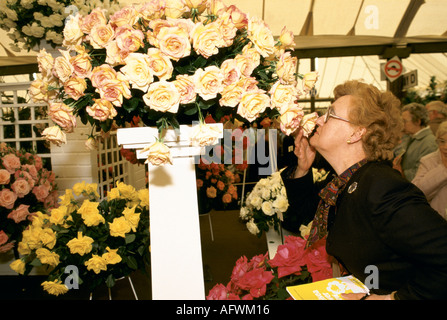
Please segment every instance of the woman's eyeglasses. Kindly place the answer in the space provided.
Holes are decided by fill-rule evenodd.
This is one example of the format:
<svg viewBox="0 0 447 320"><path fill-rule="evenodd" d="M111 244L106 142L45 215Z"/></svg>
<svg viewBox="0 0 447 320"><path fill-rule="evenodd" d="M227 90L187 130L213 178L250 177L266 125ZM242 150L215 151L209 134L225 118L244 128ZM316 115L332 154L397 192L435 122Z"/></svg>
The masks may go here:
<svg viewBox="0 0 447 320"><path fill-rule="evenodd" d="M346 122L351 123L351 121L349 120L336 115L334 111L332 106L329 106L326 113L325 114L323 119L325 124L331 117L335 119L341 120Z"/></svg>

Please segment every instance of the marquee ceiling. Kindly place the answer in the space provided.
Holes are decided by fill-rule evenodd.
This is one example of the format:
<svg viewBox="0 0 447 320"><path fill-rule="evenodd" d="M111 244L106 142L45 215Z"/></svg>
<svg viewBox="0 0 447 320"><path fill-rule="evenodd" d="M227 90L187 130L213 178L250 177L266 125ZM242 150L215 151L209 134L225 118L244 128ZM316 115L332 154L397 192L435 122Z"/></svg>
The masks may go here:
<svg viewBox="0 0 447 320"><path fill-rule="evenodd" d="M346 78L360 78L374 83L385 90L387 83L380 79L380 64L397 55L402 58L404 67L407 71L418 69L418 86L425 87L432 75L444 82L447 78L447 0L223 0L227 5L234 4L244 12L264 19L277 36L285 26L294 33L296 46L295 54L300 60L300 66L303 72L310 69L309 58L318 58L315 62L320 74L319 96L328 96L333 85L342 81ZM0 30L0 75L26 72L35 68L36 56L35 52L13 52L9 50L9 41L4 30ZM145 0L123 0L128 3L141 3Z"/></svg>

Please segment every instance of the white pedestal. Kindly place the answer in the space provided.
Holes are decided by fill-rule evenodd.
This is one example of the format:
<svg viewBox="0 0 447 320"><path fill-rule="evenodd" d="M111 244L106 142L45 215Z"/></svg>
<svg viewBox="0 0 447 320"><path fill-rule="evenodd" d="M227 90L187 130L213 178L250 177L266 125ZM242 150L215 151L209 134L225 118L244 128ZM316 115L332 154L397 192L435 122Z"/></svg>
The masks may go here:
<svg viewBox="0 0 447 320"><path fill-rule="evenodd" d="M194 162L194 155L199 155L203 148L191 147L188 143L191 126L180 126L180 135L176 135L173 130L168 130L165 136L165 141L171 148L173 159L173 165L155 166L149 164L150 240L151 249L152 299L157 300L205 300L205 294L202 259L195 169ZM141 149L154 141L158 133L156 128L145 128L139 127L118 129L117 138L120 145L129 148ZM146 158L145 154L137 151L137 157Z"/></svg>

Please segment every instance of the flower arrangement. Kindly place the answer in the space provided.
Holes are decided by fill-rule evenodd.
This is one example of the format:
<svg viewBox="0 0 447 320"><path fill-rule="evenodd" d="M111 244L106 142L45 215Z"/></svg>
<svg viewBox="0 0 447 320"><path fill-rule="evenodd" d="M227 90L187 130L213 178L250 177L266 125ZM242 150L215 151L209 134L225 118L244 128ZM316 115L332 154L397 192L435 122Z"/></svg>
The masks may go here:
<svg viewBox="0 0 447 320"><path fill-rule="evenodd" d="M147 188L136 191L133 187L120 182L107 194L107 198L98 203L99 196L96 184L87 184L84 182L76 184L61 197L60 206L52 210L49 214L39 213L34 216L31 224L23 233L23 238L18 247L19 253L23 256L11 263L10 267L19 274L28 274L34 266L46 265L50 270L47 281L42 283L44 290L53 295L65 294L70 288L67 283L72 284L75 280L78 285L83 284L88 285L90 290L104 283L110 288L115 284L115 280L128 275L135 270L140 269L144 270L146 260L149 256L149 197ZM69 268L77 268L77 278L68 278L72 273L68 272Z"/></svg>
<svg viewBox="0 0 447 320"><path fill-rule="evenodd" d="M44 168L41 157L33 153L17 150L1 142L0 147L0 254L15 248L15 244L21 240L22 232L30 223L30 219L39 211L45 212L50 209L57 206L57 187L54 173Z"/></svg>
<svg viewBox="0 0 447 320"><path fill-rule="evenodd" d="M8 35L14 42L11 48L15 51L20 51L20 46L24 49L29 51L45 42L49 44L54 48L63 44L64 37L63 33L65 24L71 14L78 12L83 14L87 14L97 7L105 7L111 10L118 10L117 2L113 0L94 0L90 1L84 0L56 0L52 1L46 0L6 0L1 2L0 7L0 28L9 32Z"/></svg>
<svg viewBox="0 0 447 320"><path fill-rule="evenodd" d="M270 176L259 180L256 184L251 192L247 194L247 197L243 206L240 212L240 216L243 221L247 221L246 224L247 228L251 233L260 237L263 232L267 232L272 226L275 230L279 230L280 225L283 220L283 215L287 210L289 206L287 195L281 176L281 172L279 171L274 173Z"/></svg>
<svg viewBox="0 0 447 320"><path fill-rule="evenodd" d="M255 256L249 260L244 256L238 259L234 267L229 281L227 285L217 284L210 290L207 299L212 300L282 300L291 299L285 287L327 279L332 277L331 259L327 254L325 248L325 240L321 240L306 249L306 238L295 236L286 236L283 245L278 245L277 252L272 260L268 258L268 254Z"/></svg>
<svg viewBox="0 0 447 320"><path fill-rule="evenodd" d="M54 58L44 50L39 53L38 62L42 77L32 83L29 91L34 101L49 103L49 115L56 124L43 133L47 140L60 144L66 141L65 134L71 132L76 125L76 117L106 132L114 126L123 127L135 116L139 116L144 125L158 127L160 133L156 141L162 143L164 129L198 121L201 127L207 127L204 123L205 113L212 115L217 120L228 114L249 123L264 115L279 118L285 132L289 134L299 126L304 113L296 101L299 96L309 90L317 79L316 72L296 75L297 58L291 55L294 45L293 34L284 27L277 41L265 22L255 17L250 17L233 5L227 6L220 0L177 1L173 0L153 0L139 6L127 6L106 18L106 11L98 8L85 16L79 14L70 19L64 29L64 50L60 50L61 56ZM209 134L208 130L201 128L196 134ZM170 157L165 155L163 163L169 163ZM153 148L161 148L159 144L154 143Z"/></svg>

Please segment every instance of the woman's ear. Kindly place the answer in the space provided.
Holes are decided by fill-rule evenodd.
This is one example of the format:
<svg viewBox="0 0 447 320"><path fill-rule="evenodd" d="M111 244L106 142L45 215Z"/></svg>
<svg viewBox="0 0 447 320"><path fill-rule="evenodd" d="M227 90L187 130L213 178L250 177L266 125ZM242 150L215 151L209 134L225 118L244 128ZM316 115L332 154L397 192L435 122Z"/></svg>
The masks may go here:
<svg viewBox="0 0 447 320"><path fill-rule="evenodd" d="M355 130L352 134L349 140L350 145L351 144L360 141L362 137L366 132L366 128L362 127L359 127L355 129Z"/></svg>

